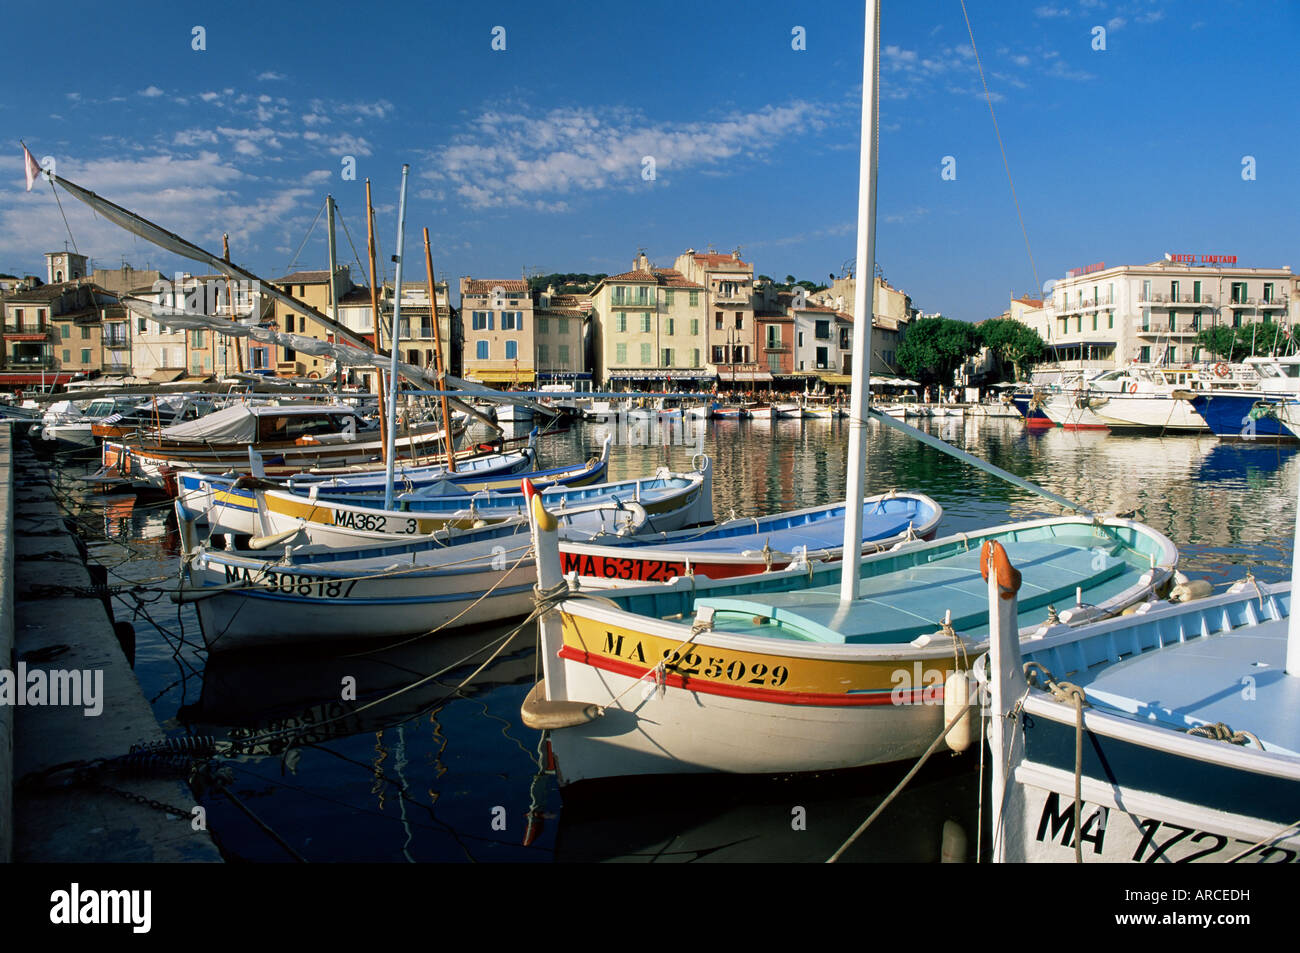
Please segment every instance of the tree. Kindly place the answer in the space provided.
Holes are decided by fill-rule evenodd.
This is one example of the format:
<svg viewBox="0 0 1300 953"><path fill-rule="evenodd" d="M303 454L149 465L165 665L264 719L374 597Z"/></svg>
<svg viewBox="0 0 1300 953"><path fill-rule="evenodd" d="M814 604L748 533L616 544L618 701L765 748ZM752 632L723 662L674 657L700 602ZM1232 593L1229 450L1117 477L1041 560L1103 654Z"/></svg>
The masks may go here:
<svg viewBox="0 0 1300 953"><path fill-rule="evenodd" d="M910 323L896 351L897 362L905 373L927 384L950 385L956 368L967 358L976 353L981 345L978 333L973 325L965 322L938 317L919 319Z"/></svg>
<svg viewBox="0 0 1300 953"><path fill-rule="evenodd" d="M1237 357L1244 356L1245 348L1239 338L1236 329L1226 326L1217 326L1201 330L1197 335L1196 344L1204 351L1210 353L1226 361L1235 361Z"/></svg>
<svg viewBox="0 0 1300 953"><path fill-rule="evenodd" d="M1047 347L1037 332L1021 322L1008 318L999 318L986 321L976 329L981 343L995 354L1001 365L1011 365L1015 380L1024 379L1035 364L1039 363L1046 357Z"/></svg>

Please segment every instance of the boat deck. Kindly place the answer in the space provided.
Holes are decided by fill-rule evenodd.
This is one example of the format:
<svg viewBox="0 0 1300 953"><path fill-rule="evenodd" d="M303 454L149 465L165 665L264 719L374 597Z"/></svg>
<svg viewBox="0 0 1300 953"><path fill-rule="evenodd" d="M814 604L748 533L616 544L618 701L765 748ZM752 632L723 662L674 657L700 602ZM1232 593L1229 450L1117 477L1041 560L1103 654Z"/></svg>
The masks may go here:
<svg viewBox="0 0 1300 953"><path fill-rule="evenodd" d="M1197 724L1225 723L1235 730L1246 730L1258 736L1267 751L1300 754L1300 679L1284 675L1288 619L1282 618L1245 625L1229 632L1192 639L1126 659L1089 674L1071 675L1071 680L1083 687L1090 701L1144 721L1160 722L1181 730Z"/></svg>
<svg viewBox="0 0 1300 953"><path fill-rule="evenodd" d="M696 610L713 609L715 629L734 634L830 643L901 643L939 630L948 611L954 629L966 637L984 637L988 628L988 588L980 573L977 549L927 564L918 565L862 580L859 599L847 605L840 601L838 585L798 591L696 599ZM1008 556L1023 575L1019 604L1022 626L1046 617L1049 603L1064 609L1075 604L1076 588L1083 587L1085 600L1097 605L1132 585L1140 571L1110 550L1066 547L1051 541L1005 541Z"/></svg>

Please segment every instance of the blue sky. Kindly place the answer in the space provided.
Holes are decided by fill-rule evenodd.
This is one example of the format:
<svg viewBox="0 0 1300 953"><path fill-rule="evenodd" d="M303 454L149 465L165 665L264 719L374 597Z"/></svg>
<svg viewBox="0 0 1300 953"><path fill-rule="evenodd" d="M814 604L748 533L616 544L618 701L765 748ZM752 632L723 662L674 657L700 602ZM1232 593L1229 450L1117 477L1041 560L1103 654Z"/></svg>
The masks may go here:
<svg viewBox="0 0 1300 953"><path fill-rule="evenodd" d="M400 165L411 163L405 280L424 279L420 228L429 226L438 276L519 277L522 271L625 271L640 247L661 267L686 248L740 249L760 273L824 280L854 254L863 10L854 4L757 2L746 5L643 4L201 4L15 6L6 16L11 43L33 45L35 65L0 80L0 118L13 140L0 163L0 271L43 274L42 252L62 248L68 234L46 183L24 194L19 137L39 156L54 155L59 173L215 251L227 230L234 259L271 279L288 267L328 193L333 194L364 260L364 177L372 178L384 258L394 250ZM924 310L979 321L1076 265L1149 262L1168 252L1237 255L1243 265L1300 267L1300 206L1295 183L1300 75L1290 62L1300 30L1300 4L1267 0L1055 0L1021 3L967 0L1037 269L1030 265L959 3L885 0L882 18L882 91L877 256L886 277ZM61 198L79 249L105 267L191 268L98 219L64 194ZM323 268L326 261L323 217L294 267ZM341 178L346 155L356 159L356 180ZM203 26L206 50L193 50L193 27ZM792 49L794 27L804 27L806 50ZM505 51L493 50L494 27L504 27ZM955 159L955 179L941 177L945 156ZM353 258L346 236L339 234L341 261ZM654 179L643 178L646 155L654 157ZM1253 157L1254 179L1242 178L1246 156Z"/></svg>

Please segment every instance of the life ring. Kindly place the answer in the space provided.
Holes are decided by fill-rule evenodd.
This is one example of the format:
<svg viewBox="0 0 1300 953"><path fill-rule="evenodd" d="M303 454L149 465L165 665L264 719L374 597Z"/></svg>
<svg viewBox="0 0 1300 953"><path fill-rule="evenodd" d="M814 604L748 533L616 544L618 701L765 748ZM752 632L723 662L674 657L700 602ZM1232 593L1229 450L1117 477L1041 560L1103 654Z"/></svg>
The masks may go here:
<svg viewBox="0 0 1300 953"><path fill-rule="evenodd" d="M307 377L310 379L319 379L321 375L318 371L313 371L308 373Z"/></svg>
<svg viewBox="0 0 1300 953"><path fill-rule="evenodd" d="M1137 389L1137 382L1130 382L1127 389L1130 394L1136 393Z"/></svg>
<svg viewBox="0 0 1300 953"><path fill-rule="evenodd" d="M1221 362L1214 365L1214 372L1219 378L1224 378L1230 375L1230 369L1227 363Z"/></svg>

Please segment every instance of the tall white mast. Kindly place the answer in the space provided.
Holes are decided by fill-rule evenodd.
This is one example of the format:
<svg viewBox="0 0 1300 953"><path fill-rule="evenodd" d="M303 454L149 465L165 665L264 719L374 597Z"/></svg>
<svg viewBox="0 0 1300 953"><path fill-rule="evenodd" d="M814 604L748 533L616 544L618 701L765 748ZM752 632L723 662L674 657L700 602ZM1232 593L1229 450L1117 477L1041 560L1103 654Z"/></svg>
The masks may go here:
<svg viewBox="0 0 1300 953"><path fill-rule="evenodd" d="M862 509L866 471L870 360L874 301L874 262L878 125L878 58L880 15L879 0L869 0L866 4L860 155L860 167L854 303L854 327L851 371L852 381L849 414L849 438L846 507L840 599L842 603L856 600L860 587Z"/></svg>
<svg viewBox="0 0 1300 953"><path fill-rule="evenodd" d="M402 168L397 241L394 258L396 262L394 304L390 333L391 368L390 373L390 391L387 409L387 450L386 455L385 510L392 510L395 457L395 438L396 408L399 380L398 376L402 265L404 250L405 211L409 164L404 164ZM408 439L411 430L408 426Z"/></svg>

